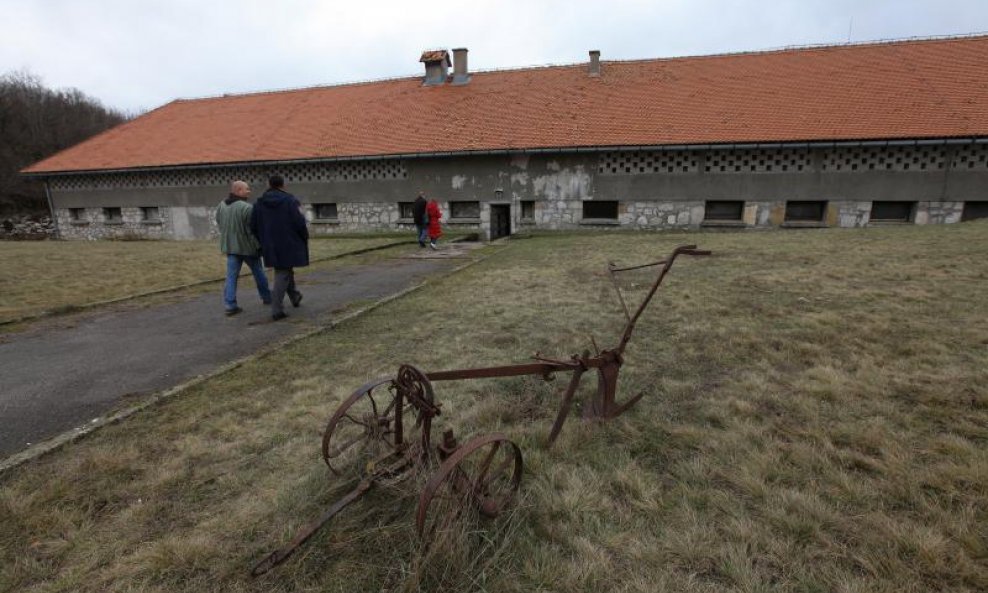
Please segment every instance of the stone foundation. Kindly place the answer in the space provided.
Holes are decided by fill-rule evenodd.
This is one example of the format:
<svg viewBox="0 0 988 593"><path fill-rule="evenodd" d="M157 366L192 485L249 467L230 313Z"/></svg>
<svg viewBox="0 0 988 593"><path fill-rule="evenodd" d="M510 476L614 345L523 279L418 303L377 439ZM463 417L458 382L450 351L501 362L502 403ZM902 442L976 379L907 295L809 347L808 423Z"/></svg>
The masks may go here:
<svg viewBox="0 0 988 593"><path fill-rule="evenodd" d="M961 220L964 208L964 202L950 201L952 202L944 202L922 201L917 203L914 219L915 224L950 224L960 222Z"/></svg>

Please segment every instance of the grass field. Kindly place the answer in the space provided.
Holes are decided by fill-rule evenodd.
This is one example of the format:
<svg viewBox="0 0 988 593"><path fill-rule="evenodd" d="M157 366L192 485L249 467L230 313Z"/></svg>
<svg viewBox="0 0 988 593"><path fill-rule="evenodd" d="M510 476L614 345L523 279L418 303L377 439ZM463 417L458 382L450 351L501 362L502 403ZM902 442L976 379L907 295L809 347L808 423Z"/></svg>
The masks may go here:
<svg viewBox="0 0 988 593"><path fill-rule="evenodd" d="M724 234L618 234L551 236L523 240L476 266L342 326L249 364L0 478L0 591L794 591L988 591L988 223L942 226ZM460 438L500 430L520 444L526 459L520 500L509 515L464 531L457 545L422 549L413 533L418 480L377 490L347 509L284 565L255 580L248 569L356 484L330 476L318 455L321 430L338 402L364 382L409 361L427 370L523 362L536 351L561 358L590 347L590 334L602 348L614 345L623 318L603 270L607 260L631 264L654 260L687 241L715 251L713 256L679 261L643 318L626 354L619 394L647 393L637 407L610 423L587 425L572 417L552 450L543 445L564 383L524 378L435 384L442 411L435 432L454 427ZM642 297L653 273L647 269L622 278L630 301Z"/></svg>
<svg viewBox="0 0 988 593"><path fill-rule="evenodd" d="M101 301L223 277L225 273L225 261L215 241L8 241L0 243L0 269L6 270L0 277L0 322L44 312L70 308ZM310 243L310 257L315 259L412 238L407 234L403 236L381 236L330 238L315 238Z"/></svg>

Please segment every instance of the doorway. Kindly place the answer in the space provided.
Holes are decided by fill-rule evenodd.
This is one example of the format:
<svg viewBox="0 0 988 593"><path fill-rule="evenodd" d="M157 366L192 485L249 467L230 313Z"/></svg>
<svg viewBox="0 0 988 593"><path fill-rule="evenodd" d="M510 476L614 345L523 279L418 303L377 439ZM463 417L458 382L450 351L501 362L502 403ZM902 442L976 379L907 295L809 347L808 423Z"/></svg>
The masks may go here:
<svg viewBox="0 0 988 593"><path fill-rule="evenodd" d="M490 239L494 240L511 234L511 220L510 205L506 204L493 204L490 206L491 212L491 235Z"/></svg>

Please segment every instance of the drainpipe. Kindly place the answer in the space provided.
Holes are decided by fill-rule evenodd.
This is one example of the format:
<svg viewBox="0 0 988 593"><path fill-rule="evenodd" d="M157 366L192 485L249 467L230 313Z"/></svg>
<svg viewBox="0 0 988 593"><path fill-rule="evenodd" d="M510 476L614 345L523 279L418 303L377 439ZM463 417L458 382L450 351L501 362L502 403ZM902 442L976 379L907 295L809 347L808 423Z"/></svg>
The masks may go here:
<svg viewBox="0 0 988 593"><path fill-rule="evenodd" d="M53 203L48 179L46 178L44 182L44 187L46 199L48 204L52 221L55 231L55 237L58 239L62 239L59 226Z"/></svg>

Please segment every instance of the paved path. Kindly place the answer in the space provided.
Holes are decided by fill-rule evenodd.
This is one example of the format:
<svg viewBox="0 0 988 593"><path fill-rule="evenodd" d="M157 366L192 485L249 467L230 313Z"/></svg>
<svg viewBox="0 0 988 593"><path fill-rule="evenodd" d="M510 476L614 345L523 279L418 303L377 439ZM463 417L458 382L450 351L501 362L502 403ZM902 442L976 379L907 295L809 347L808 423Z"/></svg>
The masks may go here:
<svg viewBox="0 0 988 593"><path fill-rule="evenodd" d="M310 272L297 279L304 298L300 308L293 309L285 298L289 319L271 323L269 309L260 303L251 277L240 278L238 301L245 312L228 318L223 315L220 284L210 293L169 304L134 308L117 307L72 317L70 323L47 323L30 330L0 337L0 459L35 443L86 423L116 407L122 399L163 390L249 354L266 345L332 319L331 313L355 301L374 300L399 292L436 273L452 269L465 261L455 256L433 259L416 257Z"/></svg>

